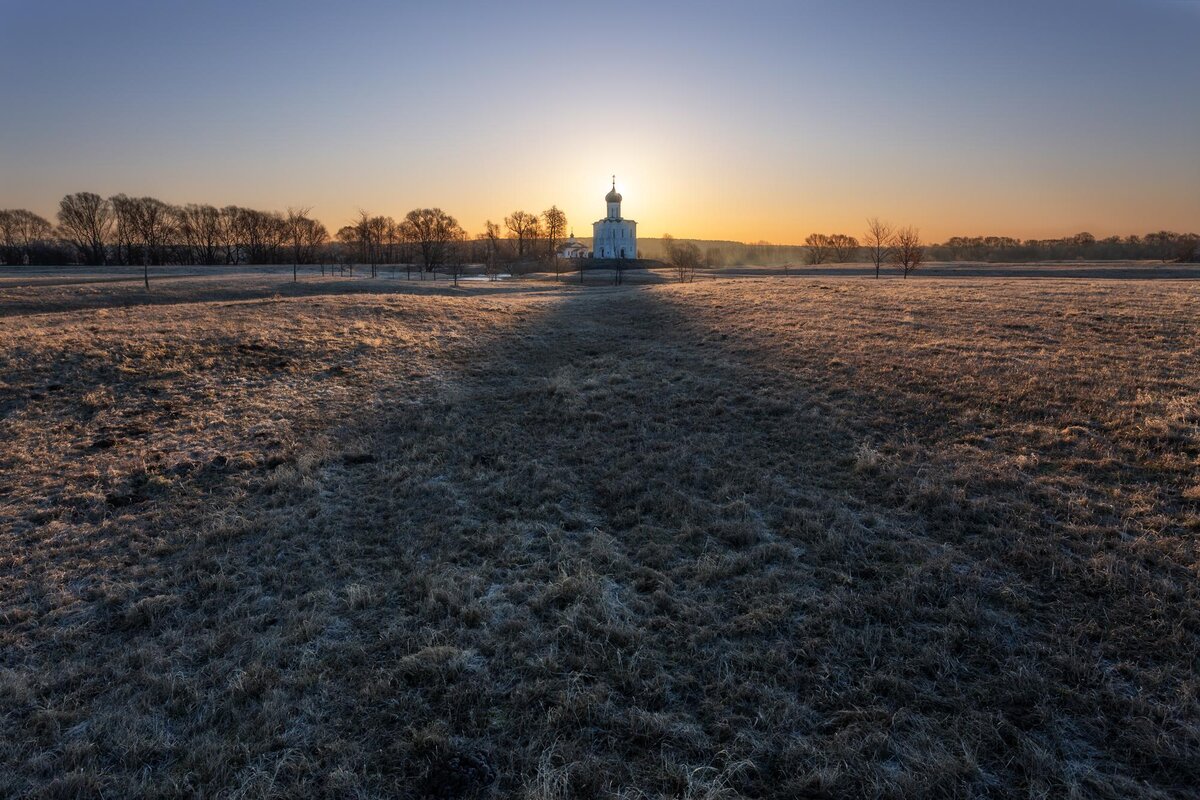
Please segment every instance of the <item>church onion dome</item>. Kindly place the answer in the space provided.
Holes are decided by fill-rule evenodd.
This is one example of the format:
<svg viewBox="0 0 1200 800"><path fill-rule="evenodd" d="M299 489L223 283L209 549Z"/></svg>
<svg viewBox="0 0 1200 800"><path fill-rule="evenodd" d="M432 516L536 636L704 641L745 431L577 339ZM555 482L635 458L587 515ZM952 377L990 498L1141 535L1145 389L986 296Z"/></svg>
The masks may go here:
<svg viewBox="0 0 1200 800"><path fill-rule="evenodd" d="M616 191L615 186L615 173L613 176L612 189L606 196L606 203L619 203L623 200L621 194Z"/></svg>

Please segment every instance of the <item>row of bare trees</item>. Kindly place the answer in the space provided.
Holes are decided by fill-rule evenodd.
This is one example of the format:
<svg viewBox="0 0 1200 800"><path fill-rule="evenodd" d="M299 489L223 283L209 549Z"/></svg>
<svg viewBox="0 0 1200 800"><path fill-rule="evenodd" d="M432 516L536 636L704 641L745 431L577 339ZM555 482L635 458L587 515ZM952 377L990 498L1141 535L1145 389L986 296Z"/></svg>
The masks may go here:
<svg viewBox="0 0 1200 800"><path fill-rule="evenodd" d="M880 277L882 266L889 263L899 269L905 279L926 260L926 248L921 240L919 230L911 226L896 228L876 217L867 220L867 230L861 241L855 237L844 234L811 234L804 240L808 249L806 261L811 264L856 262L864 253L868 262L873 264L876 278Z"/></svg>
<svg viewBox="0 0 1200 800"><path fill-rule="evenodd" d="M1162 230L1140 235L1115 236L1099 239L1089 232L1053 239L1030 239L1024 240L1002 236L953 237L940 244L931 245L929 249L931 259L949 261L1015 262L1062 260L1157 260L1165 263L1171 261L1187 262L1200 259L1200 235Z"/></svg>
<svg viewBox="0 0 1200 800"><path fill-rule="evenodd" d="M320 260L329 235L323 225L308 215L308 208L289 208L286 214L232 206L220 208L203 204L172 205L152 197L130 197L122 193L106 199L87 191L64 196L58 211L57 236L74 248L78 260L87 265L117 264L155 266L169 263L215 265L284 263L305 264Z"/></svg>
<svg viewBox="0 0 1200 800"><path fill-rule="evenodd" d="M924 252L928 259L941 261L1023 262L1061 260L1153 260L1185 262L1200 259L1200 235L1162 230L1143 235L1117 236L1099 239L1087 231L1056 239L1020 239L1002 236L952 237L943 243L928 245ZM879 245L872 246L870 241L879 239L877 231L869 231L861 244L853 237L837 234L833 235L813 234L806 239L807 261L812 264L858 260L865 249L868 261L879 264Z"/></svg>
<svg viewBox="0 0 1200 800"><path fill-rule="evenodd" d="M893 264L905 278L918 269L925 260L926 249L921 240L919 230L911 225L895 229L889 223L882 221L876 216L867 220L867 231L864 237L864 246L870 261L874 266L876 279L880 277L881 269L885 263Z"/></svg>
<svg viewBox="0 0 1200 800"><path fill-rule="evenodd" d="M377 276L379 265L403 264L410 278L414 266L426 273L443 271L456 278L466 263L483 263L488 274L494 276L520 262L540 261L552 257L567 228L567 217L556 205L539 215L520 210L504 217L504 228L490 220L486 220L483 232L471 239L455 217L438 208L415 208L399 221L387 216L373 216L363 210L353 223L338 230L335 239L341 247L340 258L370 265L372 277Z"/></svg>
<svg viewBox="0 0 1200 800"><path fill-rule="evenodd" d="M172 205L152 197L133 197L121 194L106 198L88 191L66 195L59 205L57 225L25 209L0 210L0 260L7 264L50 264L74 261L89 265L122 264L148 267L166 264L203 265L353 263L369 264L374 277L380 264L407 264L410 274L414 263L426 271L435 271L456 261L478 259L498 270L518 263L552 259L567 230L567 215L555 205L539 214L518 210L504 218L504 228L488 220L484 231L472 240L454 217L437 208L415 208L399 221L363 211L331 238L324 225L310 216L310 208L290 208L284 213L231 206L221 208L200 204Z"/></svg>
<svg viewBox="0 0 1200 800"><path fill-rule="evenodd" d="M807 258L809 264L820 264L828 262L843 263L854 259L860 247L859 242L855 237L843 234L823 234L815 233L809 235L804 242L808 249Z"/></svg>
<svg viewBox="0 0 1200 800"><path fill-rule="evenodd" d="M517 250L516 255L519 260L528 257L548 257L553 256L558 243L565 235L567 228L567 217L556 205L544 211L540 215L522 210L515 211L504 217L504 223L511 239L515 241ZM492 226L490 219L485 225Z"/></svg>

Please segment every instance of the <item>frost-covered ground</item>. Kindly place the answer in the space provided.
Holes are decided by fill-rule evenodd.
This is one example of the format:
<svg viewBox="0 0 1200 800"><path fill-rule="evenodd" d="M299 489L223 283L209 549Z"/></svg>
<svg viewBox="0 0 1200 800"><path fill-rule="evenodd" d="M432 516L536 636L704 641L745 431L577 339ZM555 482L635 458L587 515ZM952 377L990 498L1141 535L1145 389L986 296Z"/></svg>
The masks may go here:
<svg viewBox="0 0 1200 800"><path fill-rule="evenodd" d="M0 288L0 796L306 796L749 797L938 795L1188 797L1200 783L1200 603L1196 538L1200 530L1200 305L1194 283L1167 281L771 278L580 288L547 280L475 284L309 278L265 274L159 282L148 297L131 285Z"/></svg>

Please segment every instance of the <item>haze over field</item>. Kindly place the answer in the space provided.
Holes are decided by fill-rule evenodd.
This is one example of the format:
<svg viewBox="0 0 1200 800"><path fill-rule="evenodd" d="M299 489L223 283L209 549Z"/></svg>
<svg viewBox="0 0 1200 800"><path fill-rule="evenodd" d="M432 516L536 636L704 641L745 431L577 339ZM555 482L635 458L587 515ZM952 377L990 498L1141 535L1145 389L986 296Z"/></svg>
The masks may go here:
<svg viewBox="0 0 1200 800"><path fill-rule="evenodd" d="M1197 150L1200 16L1195 2L1061 2L959 3L823 2L527 4L356 2L111 2L7 0L0 9L7 42L0 102L8 112L0 132L0 207L25 207L51 218L61 196L79 190L269 208L305 205L333 232L362 208L398 218L413 206L441 206L472 232L514 208L562 207L581 232L602 213L597 201L614 171L642 235L801 243L810 231L858 230L868 214L915 224L930 241L974 233L1046 238L1088 230L1099 237L1163 229L1194 230L1200 213L1200 154Z"/></svg>

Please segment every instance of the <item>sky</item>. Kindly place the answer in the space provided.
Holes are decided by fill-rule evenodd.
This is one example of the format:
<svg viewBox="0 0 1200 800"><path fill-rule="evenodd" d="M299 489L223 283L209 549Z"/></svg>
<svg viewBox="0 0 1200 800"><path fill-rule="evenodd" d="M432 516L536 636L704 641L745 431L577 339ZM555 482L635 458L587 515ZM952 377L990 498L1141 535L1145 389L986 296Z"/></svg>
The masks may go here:
<svg viewBox="0 0 1200 800"><path fill-rule="evenodd" d="M625 216L639 221L639 235L799 243L811 232L861 233L868 215L918 226L929 241L957 235L1061 236L1086 230L1100 237L1165 229L1200 232L1200 0L913 0L809 0L717 2L403 2L387 0L0 0L0 208L26 207L51 218L62 195L80 190L272 209L306 205L334 231L360 210L399 217L413 207L440 206L472 232L516 209L539 211L557 203L581 237L605 211L603 197L615 172Z"/></svg>

